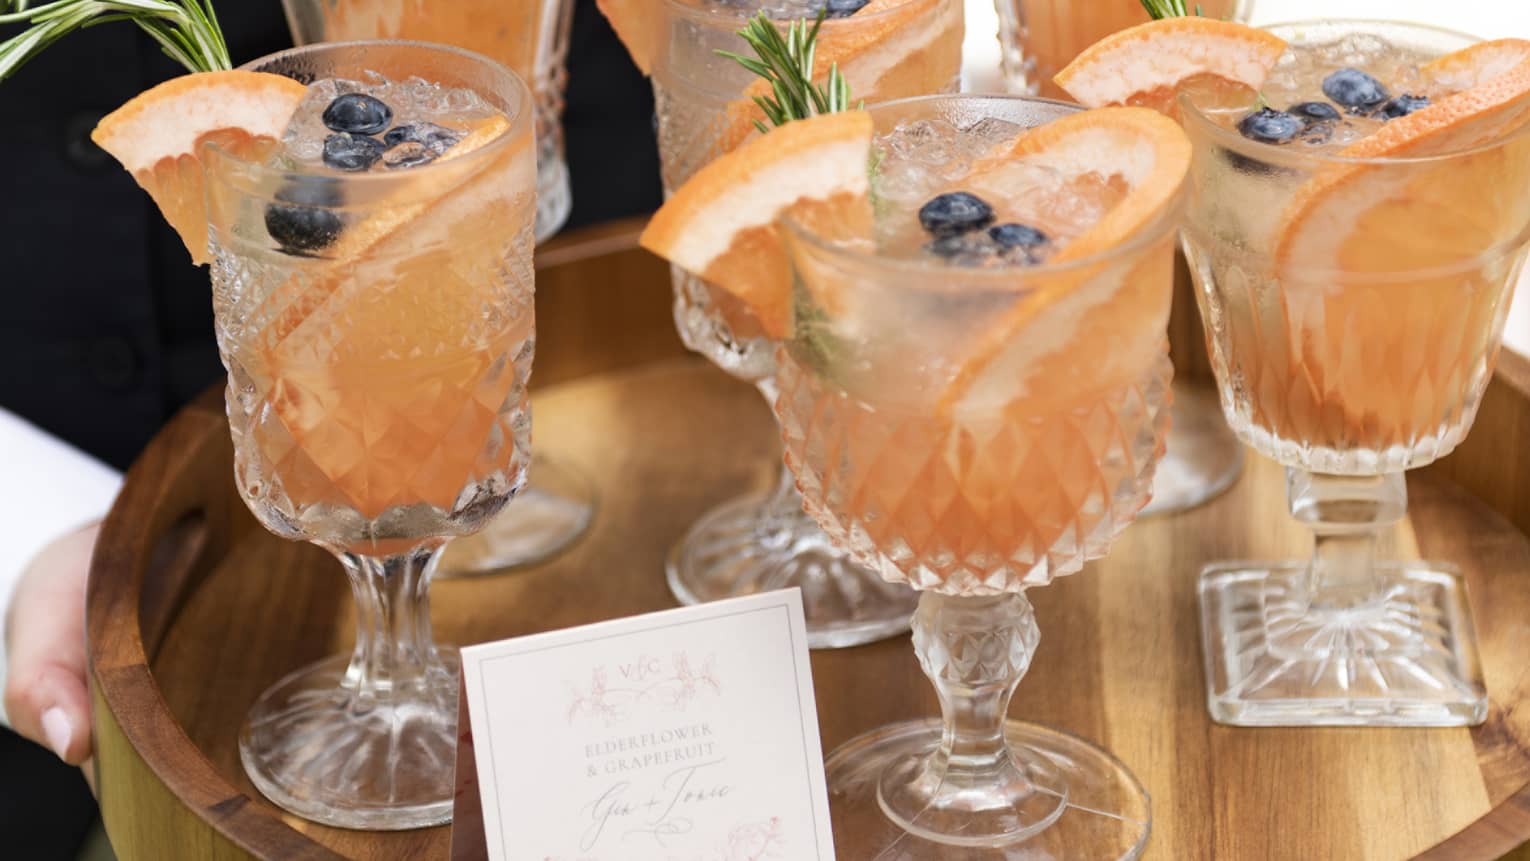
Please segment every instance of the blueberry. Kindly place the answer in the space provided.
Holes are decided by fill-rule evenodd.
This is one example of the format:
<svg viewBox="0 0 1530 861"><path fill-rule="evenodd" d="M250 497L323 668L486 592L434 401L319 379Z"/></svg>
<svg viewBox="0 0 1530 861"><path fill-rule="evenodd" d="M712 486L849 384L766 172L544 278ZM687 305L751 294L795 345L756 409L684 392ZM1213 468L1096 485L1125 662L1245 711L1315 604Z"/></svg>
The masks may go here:
<svg viewBox="0 0 1530 861"><path fill-rule="evenodd" d="M1266 107L1245 116L1238 124L1239 131L1245 137L1261 143L1278 144L1290 141L1304 130L1304 121L1293 115Z"/></svg>
<svg viewBox="0 0 1530 861"><path fill-rule="evenodd" d="M420 122L397 126L387 132L383 138L384 143L390 148L402 143L419 143L431 149L435 155L439 155L461 140L463 134L428 122Z"/></svg>
<svg viewBox="0 0 1530 861"><path fill-rule="evenodd" d="M1286 112L1303 120L1309 124L1327 121L1338 121L1341 117L1340 112L1332 105L1326 102L1311 101L1292 105Z"/></svg>
<svg viewBox="0 0 1530 861"><path fill-rule="evenodd" d="M276 202L266 206L264 221L269 234L286 253L302 256L309 256L334 242L343 227L342 218L331 209L341 203L340 185L334 179L315 177L283 185L274 195Z"/></svg>
<svg viewBox="0 0 1530 861"><path fill-rule="evenodd" d="M338 96L323 110L322 119L325 126L332 131L368 135L382 132L389 127L393 114L392 108L376 98L362 93L349 93Z"/></svg>
<svg viewBox="0 0 1530 861"><path fill-rule="evenodd" d="M1368 113L1389 98L1389 94L1385 87L1375 78L1365 72L1352 68L1343 68L1332 73L1325 78L1322 85L1322 91L1331 100L1346 108L1352 113Z"/></svg>
<svg viewBox="0 0 1530 861"><path fill-rule="evenodd" d="M993 257L998 249L991 243L982 238L968 234L941 236L924 245L925 250L952 264L974 266L981 265Z"/></svg>
<svg viewBox="0 0 1530 861"><path fill-rule="evenodd" d="M1381 119L1388 120L1404 116L1431 105L1430 99L1426 96L1417 96L1405 94L1393 98L1384 105L1377 114Z"/></svg>
<svg viewBox="0 0 1530 861"><path fill-rule="evenodd" d="M827 18L845 18L853 15L868 4L871 0L826 0Z"/></svg>
<svg viewBox="0 0 1530 861"><path fill-rule="evenodd" d="M919 211L919 220L925 230L937 237L950 237L981 229L993 223L995 217L993 209L984 201L972 194L960 191L940 195L925 203Z"/></svg>
<svg viewBox="0 0 1530 861"><path fill-rule="evenodd" d="M343 132L329 135L325 140L323 150L323 163L329 167L341 170L355 172L368 170L382 157L385 148L383 144L374 138L362 135L354 135Z"/></svg>
<svg viewBox="0 0 1530 861"><path fill-rule="evenodd" d="M389 169L409 168L424 164L433 160L437 157L437 153L424 144L416 141L404 141L390 148L381 156L384 163Z"/></svg>
<svg viewBox="0 0 1530 861"><path fill-rule="evenodd" d="M1046 244L1050 241L1045 233L1033 227L1017 223L1006 223L991 227L988 231L988 235L997 243L1000 248L1007 249L1022 248L1027 249L1039 247Z"/></svg>

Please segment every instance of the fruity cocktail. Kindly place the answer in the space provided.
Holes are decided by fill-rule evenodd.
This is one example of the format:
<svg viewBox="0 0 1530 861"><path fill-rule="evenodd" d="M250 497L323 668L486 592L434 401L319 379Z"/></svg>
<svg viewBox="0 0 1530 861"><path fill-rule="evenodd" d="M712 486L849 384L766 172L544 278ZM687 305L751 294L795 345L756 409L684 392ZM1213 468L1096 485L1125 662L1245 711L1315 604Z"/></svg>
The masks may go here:
<svg viewBox="0 0 1530 861"><path fill-rule="evenodd" d="M1177 227L1191 148L1176 123L1140 107L1084 111L1056 102L1004 97L936 96L789 123L705 167L656 214L644 241L688 262L704 226L732 217L755 241L730 249L722 287L755 304L785 301L792 310L791 330L778 356L776 412L782 426L786 459L811 514L832 539L883 578L921 596L913 624L915 651L940 695L944 719L886 726L848 742L827 760L836 843L851 858L942 858L943 846L1024 848L1040 857L1135 857L1145 843L1150 819L1146 794L1123 765L1093 745L1054 729L1006 720L1008 703L1038 644L1038 630L1026 593L1101 557L1146 501L1167 428L1171 371L1165 340Z"/></svg>
<svg viewBox="0 0 1530 861"><path fill-rule="evenodd" d="M228 373L227 402L239 492L259 521L280 537L315 542L342 561L358 604L355 650L296 671L271 687L255 704L240 735L240 756L253 783L274 802L304 817L343 827L398 830L450 820L458 686L455 652L432 642L427 591L437 554L450 538L472 533L498 512L523 482L531 428L525 388L532 360L535 163L531 95L518 78L491 60L455 49L407 42L332 43L271 55L240 70L192 74L151 89L103 120L94 137L132 172L182 234L195 261L211 263L217 338Z"/></svg>
<svg viewBox="0 0 1530 861"><path fill-rule="evenodd" d="M1315 530L1315 552L1305 562L1213 564L1201 574L1200 588L1209 706L1215 719L1236 724L1462 725L1482 722L1488 708L1464 581L1449 564L1376 562L1376 538L1406 514L1405 471L1446 456L1467 434L1493 368L1511 295L1525 258L1530 210L1530 41L1477 42L1460 34L1419 26L1377 22L1314 22L1271 28L1291 45L1262 86L1260 103L1206 108L1187 94L1183 110L1195 150L1194 183L1185 232L1227 420L1245 443L1287 467L1290 514Z"/></svg>
<svg viewBox="0 0 1530 861"><path fill-rule="evenodd" d="M1005 25L1001 33L1006 72L1011 88L1018 92L1064 93L1085 106L1145 105L1177 117L1173 95L1179 87L1203 88L1249 96L1284 48L1279 39L1223 19L1234 16L1241 5L1233 2L1189 3L1179 0L1108 0L1087 4L1050 0L997 0ZM1166 456L1158 468L1152 501L1142 515L1176 513L1200 505L1231 486L1241 473L1244 450L1221 417L1214 385L1182 378L1177 383ZM1187 288L1188 307L1179 309L1182 315L1194 319L1194 303ZM1151 16L1158 23L1143 26Z"/></svg>
<svg viewBox="0 0 1530 861"><path fill-rule="evenodd" d="M561 122L572 0L454 0L448 5L429 0L283 0L294 38L298 44L365 39L404 39L445 44L476 51L507 66L531 85L536 103L535 130L537 149L537 240L546 240L562 226L572 208ZM596 501L589 477L543 448L534 455L528 485L493 523L466 540L454 542L443 555L438 577L492 572L539 562L563 550L580 537L592 522Z"/></svg>
<svg viewBox="0 0 1530 861"><path fill-rule="evenodd" d="M535 130L537 146L537 240L554 235L568 217L571 204L561 121L569 35L573 9L572 0L453 0L449 5L430 0L282 0L292 32L298 44L332 41L399 39L445 44L480 53L508 67L531 86L536 102Z"/></svg>
<svg viewBox="0 0 1530 861"><path fill-rule="evenodd" d="M841 72L855 101L900 98L956 89L960 70L963 17L961 0L744 0L601 0L600 4L637 63L653 79L657 109L657 131L665 191L672 194L706 164L758 133L757 123L773 123L754 100L773 97L772 83L717 51L750 54L750 47L738 32L746 27L771 27L754 17L761 13L784 28L788 21L824 14L807 64L809 77L820 83L832 68ZM802 589L811 643L816 647L856 645L906 630L913 605L906 594L886 587L827 540L801 510L801 501L783 470L773 490L732 500L701 518L673 550L666 566L669 585L679 599L689 604L796 585ZM714 272L675 268L675 321L685 343L734 375L758 385L770 400L773 356L789 318L788 306L756 308L707 282Z"/></svg>

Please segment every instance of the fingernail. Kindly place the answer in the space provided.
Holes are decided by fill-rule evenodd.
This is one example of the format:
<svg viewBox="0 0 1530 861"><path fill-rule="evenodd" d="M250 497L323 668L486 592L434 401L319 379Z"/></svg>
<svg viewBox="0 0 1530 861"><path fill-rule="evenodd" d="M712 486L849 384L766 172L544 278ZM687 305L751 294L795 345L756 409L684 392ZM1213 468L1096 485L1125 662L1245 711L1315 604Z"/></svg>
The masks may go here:
<svg viewBox="0 0 1530 861"><path fill-rule="evenodd" d="M61 707L53 707L44 712L41 719L44 734L50 747L60 758L64 758L68 749L73 730L67 715Z"/></svg>

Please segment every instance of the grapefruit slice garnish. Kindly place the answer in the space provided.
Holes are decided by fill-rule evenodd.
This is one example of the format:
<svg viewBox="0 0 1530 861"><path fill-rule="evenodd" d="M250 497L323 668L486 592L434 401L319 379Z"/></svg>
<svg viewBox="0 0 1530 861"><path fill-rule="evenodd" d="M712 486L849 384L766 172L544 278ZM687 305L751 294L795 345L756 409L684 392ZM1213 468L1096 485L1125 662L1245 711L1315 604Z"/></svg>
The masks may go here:
<svg viewBox="0 0 1530 861"><path fill-rule="evenodd" d="M1128 105L1149 107L1170 115L1177 114L1177 95L1183 89L1194 88L1198 103L1239 104L1250 101L1288 45L1284 40L1268 32L1240 24L1200 17L1175 17L1153 21L1118 32L1092 45L1054 77L1054 82L1077 101L1089 107Z"/></svg>
<svg viewBox="0 0 1530 861"><path fill-rule="evenodd" d="M91 135L94 142L118 160L153 199L167 221L181 237L196 264L208 263L207 226L200 148L204 142L215 139L222 148L240 158L259 161L272 151L304 95L306 86L285 76L249 71L216 71L180 76L147 90L104 118Z"/></svg>
<svg viewBox="0 0 1530 861"><path fill-rule="evenodd" d="M1155 111L1138 107L1112 107L1071 114L1021 136L1010 150L988 156L961 185L982 187L986 176L1022 162L1047 168L1066 178L1107 182L1123 190L1107 211L1048 260L1048 268L1028 276L1018 270L1030 290L986 331L974 334L975 342L942 398L943 409L958 410L964 402L985 405L1024 398L1065 400L1104 386L1131 383L1161 344L1171 295L1173 231L1164 231L1163 247L1146 250L1139 257L1067 267L1124 245L1166 217L1179 200L1191 159L1191 145L1179 125Z"/></svg>
<svg viewBox="0 0 1530 861"><path fill-rule="evenodd" d="M1510 38L1476 43L1465 48L1438 58L1422 66L1420 71L1431 84L1432 96L1455 93L1472 88L1508 72L1530 57L1530 41Z"/></svg>
<svg viewBox="0 0 1530 861"><path fill-rule="evenodd" d="M663 38L662 28L663 14L657 7L662 0L596 0L596 5L607 20L639 70L646 76L650 75Z"/></svg>
<svg viewBox="0 0 1530 861"><path fill-rule="evenodd" d="M767 335L778 339L789 333L791 320L791 273L776 222L783 213L842 231L863 230L869 236L868 162L873 126L870 115L860 110L797 120L747 142L699 170L655 214L640 238L642 246L738 298L750 309Z"/></svg>
<svg viewBox="0 0 1530 861"><path fill-rule="evenodd" d="M1505 281L1512 275L1511 252L1530 224L1530 137L1522 132L1530 122L1530 43L1482 43L1429 64L1438 81L1474 82L1470 88L1436 98L1430 106L1389 121L1375 133L1347 147L1296 190L1277 227L1274 257L1285 336L1247 346L1241 360L1253 387L1278 387L1260 400L1286 412L1272 418L1292 434L1337 445L1380 449L1438 431L1443 412L1466 392L1478 357L1492 354L1493 320L1499 316Z"/></svg>
<svg viewBox="0 0 1530 861"><path fill-rule="evenodd" d="M1460 263L1511 238L1524 229L1522 194L1510 180L1526 172L1504 160L1523 149L1492 149L1413 167L1346 162L1341 159L1416 159L1467 151L1498 140L1530 123L1530 42L1513 45L1488 42L1433 63L1458 80L1481 79L1472 87L1437 99L1429 106L1388 122L1373 134L1341 150L1332 166L1318 173L1296 193L1283 221L1276 257L1283 266L1352 273L1420 270ZM1481 189L1498 185L1516 189L1512 194L1484 195ZM1523 51L1518 62L1504 67L1508 50ZM1468 61L1481 61L1483 70L1475 75L1466 71Z"/></svg>

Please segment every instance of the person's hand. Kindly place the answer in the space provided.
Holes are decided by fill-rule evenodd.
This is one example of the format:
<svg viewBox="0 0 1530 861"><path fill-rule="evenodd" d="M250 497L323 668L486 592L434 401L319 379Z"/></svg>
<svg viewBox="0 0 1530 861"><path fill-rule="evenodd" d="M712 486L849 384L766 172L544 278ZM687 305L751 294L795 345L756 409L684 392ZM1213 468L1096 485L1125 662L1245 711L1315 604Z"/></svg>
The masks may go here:
<svg viewBox="0 0 1530 861"><path fill-rule="evenodd" d="M91 710L86 681L86 658L84 610L87 576L99 525L93 524L54 540L33 560L23 574L12 597L5 627L8 661L4 699L7 715L18 733L49 748L69 764L84 765L92 753Z"/></svg>

